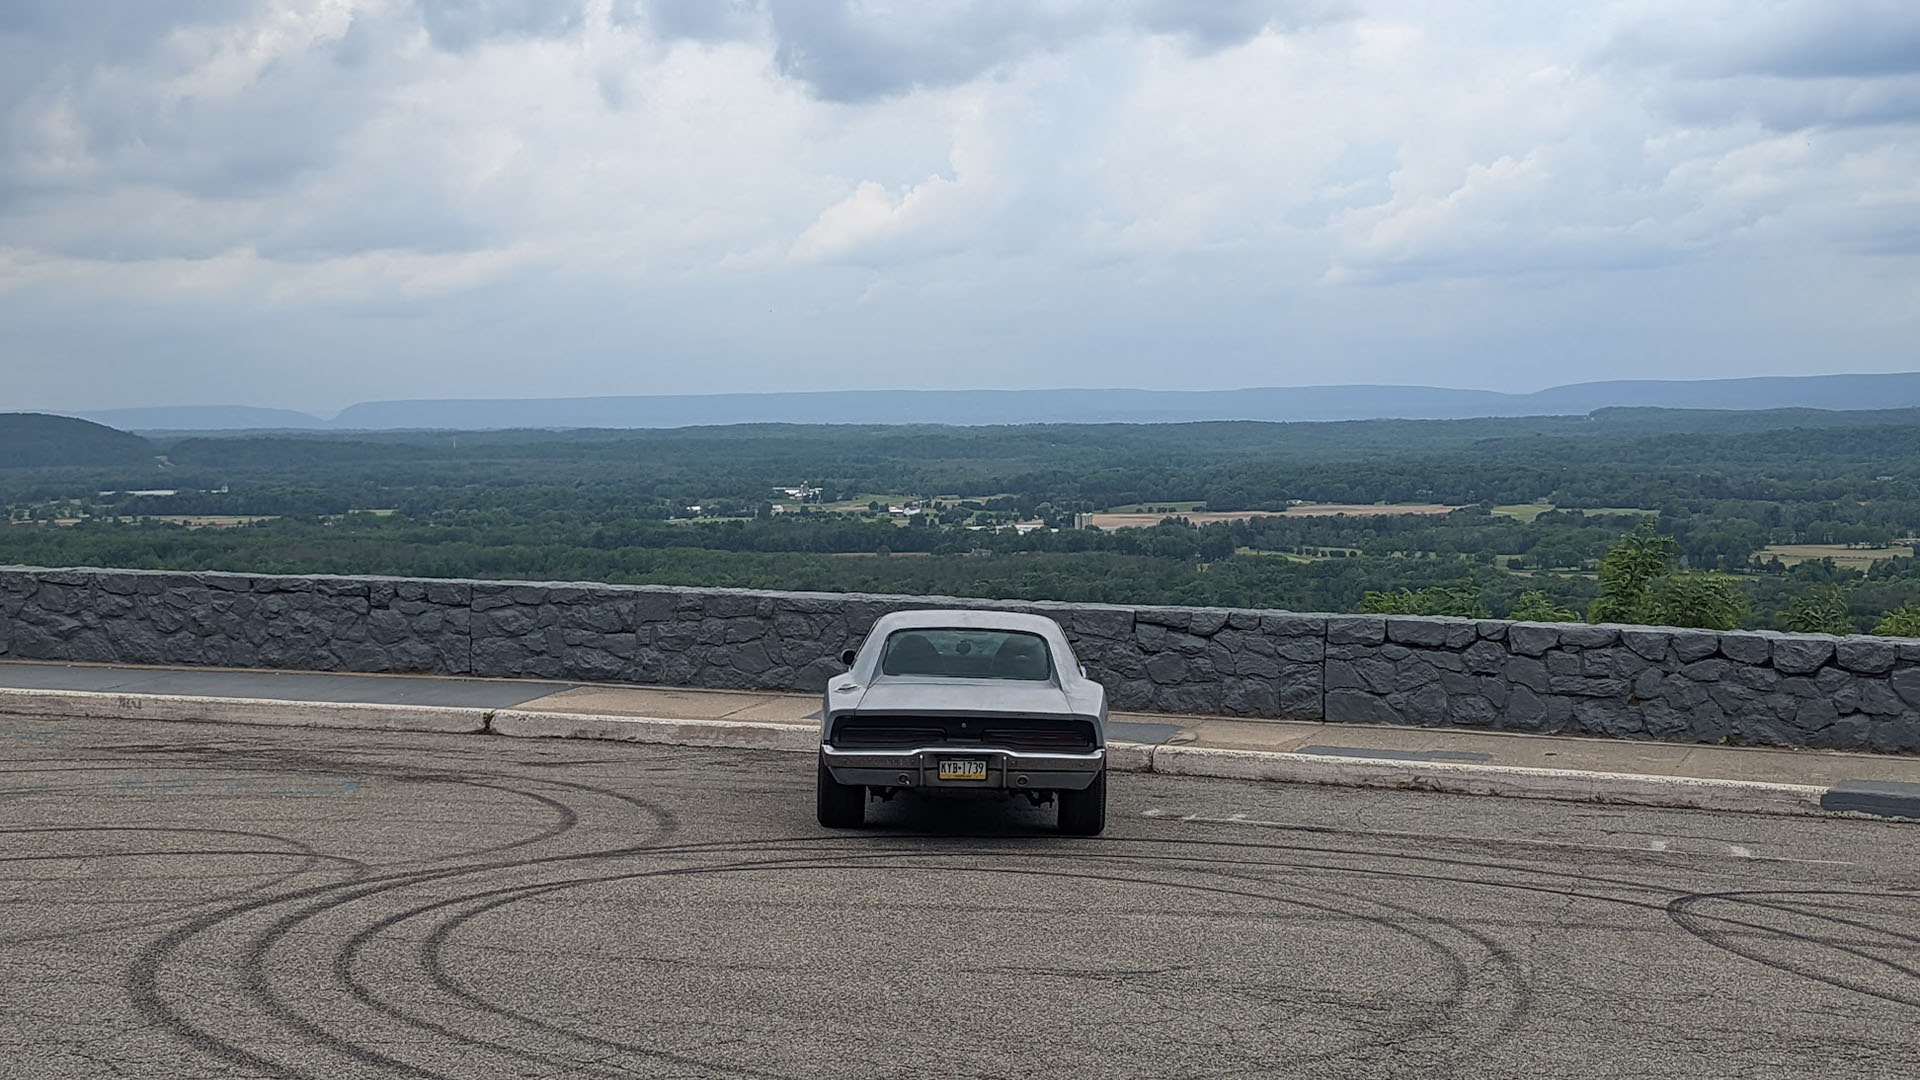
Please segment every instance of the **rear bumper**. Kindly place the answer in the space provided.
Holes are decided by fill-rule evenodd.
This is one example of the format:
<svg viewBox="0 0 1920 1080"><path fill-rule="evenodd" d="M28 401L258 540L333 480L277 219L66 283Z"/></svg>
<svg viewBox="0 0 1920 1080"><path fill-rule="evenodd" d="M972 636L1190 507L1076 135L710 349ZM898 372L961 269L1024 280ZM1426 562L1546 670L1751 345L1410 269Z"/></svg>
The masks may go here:
<svg viewBox="0 0 1920 1080"><path fill-rule="evenodd" d="M975 748L925 748L906 750L841 749L822 745L820 758L836 782L843 784L936 791L995 790L1084 790L1107 768L1105 748L1073 753L1030 752ZM986 761L987 773L985 780L942 780L939 776L939 762L958 759Z"/></svg>

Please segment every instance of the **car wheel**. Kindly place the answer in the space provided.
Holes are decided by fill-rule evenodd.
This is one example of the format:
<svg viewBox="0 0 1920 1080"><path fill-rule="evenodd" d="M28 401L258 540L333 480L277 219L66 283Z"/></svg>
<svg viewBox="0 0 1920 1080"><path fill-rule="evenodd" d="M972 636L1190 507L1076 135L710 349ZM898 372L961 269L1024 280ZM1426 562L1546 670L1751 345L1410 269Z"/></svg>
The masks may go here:
<svg viewBox="0 0 1920 1080"><path fill-rule="evenodd" d="M1107 774L1103 769L1086 789L1078 790L1063 790L1058 793L1058 827L1061 833L1070 835L1093 836L1103 832L1106 818Z"/></svg>
<svg viewBox="0 0 1920 1080"><path fill-rule="evenodd" d="M868 790L862 785L845 785L837 782L823 761L818 766L817 791L817 817L821 825L830 828L854 828L863 824Z"/></svg>

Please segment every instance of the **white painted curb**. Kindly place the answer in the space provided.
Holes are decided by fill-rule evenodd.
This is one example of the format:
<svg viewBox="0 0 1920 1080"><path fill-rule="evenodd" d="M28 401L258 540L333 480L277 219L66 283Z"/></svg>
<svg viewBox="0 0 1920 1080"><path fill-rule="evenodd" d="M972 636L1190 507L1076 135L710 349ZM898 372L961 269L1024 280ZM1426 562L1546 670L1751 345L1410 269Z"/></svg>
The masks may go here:
<svg viewBox="0 0 1920 1080"><path fill-rule="evenodd" d="M590 739L687 746L810 752L818 751L820 740L817 726L718 720L694 720L517 711L501 709L492 711L491 732L508 737Z"/></svg>
<svg viewBox="0 0 1920 1080"><path fill-rule="evenodd" d="M1658 807L1791 815L1857 816L1821 808L1822 787L1745 781L1313 755L1115 742L1109 745L1109 765L1115 771L1192 777L1420 791ZM812 753L818 747L818 732L813 725L610 716L464 707L337 703L0 688L0 716L45 720L78 719L138 720L497 735L512 737L610 740L652 744Z"/></svg>
<svg viewBox="0 0 1920 1080"><path fill-rule="evenodd" d="M1152 748L1151 772L1163 775L1393 789L1643 806L1777 814L1835 816L1820 806L1825 787L1704 778L1572 771L1522 767L1323 756L1292 753L1231 750L1163 745Z"/></svg>
<svg viewBox="0 0 1920 1080"><path fill-rule="evenodd" d="M55 720L60 719L140 720L451 733L478 733L485 730L488 710L385 704L338 703L77 691L0 688L0 716Z"/></svg>

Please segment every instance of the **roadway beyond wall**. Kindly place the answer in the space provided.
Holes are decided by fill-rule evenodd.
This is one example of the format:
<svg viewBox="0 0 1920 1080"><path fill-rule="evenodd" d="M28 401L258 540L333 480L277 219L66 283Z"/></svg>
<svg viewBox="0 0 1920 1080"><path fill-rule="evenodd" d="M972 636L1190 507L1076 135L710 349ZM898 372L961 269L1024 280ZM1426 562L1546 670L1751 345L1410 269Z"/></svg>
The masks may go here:
<svg viewBox="0 0 1920 1080"><path fill-rule="evenodd" d="M733 689L817 691L841 668L836 658L886 612L913 607L948 606L1033 612L1057 619L1118 709L1920 753L1920 640L1451 619L644 586L0 567L0 659L543 678Z"/></svg>

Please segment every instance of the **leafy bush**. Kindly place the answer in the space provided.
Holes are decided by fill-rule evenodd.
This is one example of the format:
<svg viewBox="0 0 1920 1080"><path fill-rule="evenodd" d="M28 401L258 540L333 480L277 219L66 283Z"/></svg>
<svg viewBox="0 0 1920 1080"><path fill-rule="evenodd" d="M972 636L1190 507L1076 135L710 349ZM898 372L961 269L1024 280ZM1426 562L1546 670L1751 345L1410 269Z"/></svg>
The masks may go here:
<svg viewBox="0 0 1920 1080"><path fill-rule="evenodd" d="M1840 584L1815 590L1793 599L1780 618L1782 628L1793 632L1844 635L1858 633L1850 614L1851 589Z"/></svg>
<svg viewBox="0 0 1920 1080"><path fill-rule="evenodd" d="M1417 590L1403 589L1389 592L1369 591L1364 595L1358 609L1363 614L1450 616L1470 618L1488 618L1491 614L1481 596L1480 589L1469 581L1450 586L1431 586Z"/></svg>
<svg viewBox="0 0 1920 1080"><path fill-rule="evenodd" d="M1522 593L1509 615L1511 619L1533 622L1574 622L1583 621L1577 612L1554 604L1542 590L1534 589Z"/></svg>
<svg viewBox="0 0 1920 1080"><path fill-rule="evenodd" d="M1748 612L1748 601L1737 580L1721 573L1675 575L1656 581L1635 611L1636 617L1631 621L1644 624L1726 630L1739 629Z"/></svg>
<svg viewBox="0 0 1920 1080"><path fill-rule="evenodd" d="M1679 545L1674 539L1658 534L1654 517L1647 517L1607 552L1599 567L1600 594L1589 608L1590 621L1726 629L1739 628L1748 611L1748 601L1737 580L1720 573L1681 574L1677 572Z"/></svg>
<svg viewBox="0 0 1920 1080"><path fill-rule="evenodd" d="M1910 603L1885 614L1874 627L1873 634L1887 636L1920 638L1920 604Z"/></svg>

